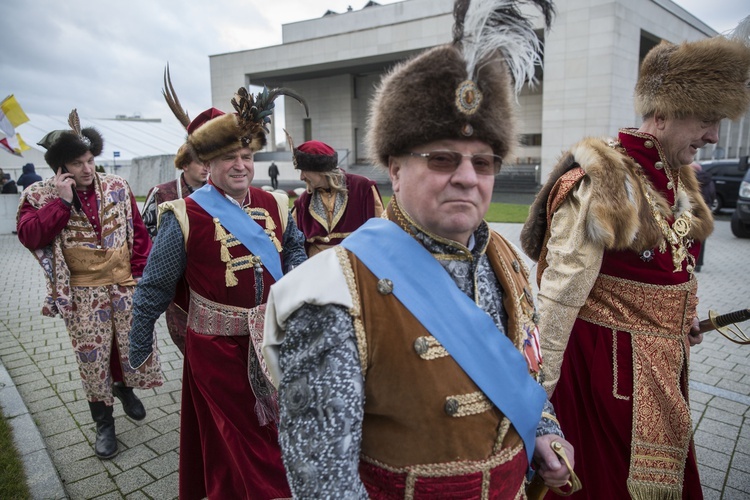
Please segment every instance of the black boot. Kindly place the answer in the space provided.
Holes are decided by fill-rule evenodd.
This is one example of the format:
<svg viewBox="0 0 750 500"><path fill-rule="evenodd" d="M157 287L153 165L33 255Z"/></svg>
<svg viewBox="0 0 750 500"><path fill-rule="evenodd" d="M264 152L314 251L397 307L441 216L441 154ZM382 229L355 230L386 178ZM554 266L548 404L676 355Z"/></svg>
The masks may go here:
<svg viewBox="0 0 750 500"><path fill-rule="evenodd" d="M89 402L90 410L97 429L95 445L94 449L97 456L101 459L110 459L117 455L119 450L115 433L115 427L112 406L108 406L103 402Z"/></svg>
<svg viewBox="0 0 750 500"><path fill-rule="evenodd" d="M140 421L146 417L146 411L141 401L133 392L133 388L125 386L124 382L114 382L112 389L113 395L119 399L127 416L134 420Z"/></svg>

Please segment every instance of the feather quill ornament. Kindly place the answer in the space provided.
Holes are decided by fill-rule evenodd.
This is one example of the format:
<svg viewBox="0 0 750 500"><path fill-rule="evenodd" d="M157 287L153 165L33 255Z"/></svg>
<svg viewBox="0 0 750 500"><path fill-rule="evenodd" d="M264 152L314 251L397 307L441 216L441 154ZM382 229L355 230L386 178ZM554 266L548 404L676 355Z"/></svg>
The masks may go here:
<svg viewBox="0 0 750 500"><path fill-rule="evenodd" d="M190 120L187 110L183 108L177 96L171 81L171 76L169 70L169 64L167 64L164 73L164 87L162 90L162 94L171 110L175 116L187 131Z"/></svg>
<svg viewBox="0 0 750 500"><path fill-rule="evenodd" d="M466 62L466 68L469 79L476 80L477 74L483 65L492 63L499 55L503 57L514 80L514 88L517 95L527 80L533 84L535 65L542 63L541 44L533 29L532 21L520 11L520 3L527 3L537 6L544 16L546 29L550 27L554 13L553 2L548 0L530 0L526 2L507 0L457 0L454 6L454 14L453 43L459 46Z"/></svg>
<svg viewBox="0 0 750 500"><path fill-rule="evenodd" d="M309 116L309 109L305 99L295 92L290 89L281 87L269 90L265 85L262 90L255 95L251 94L245 87L240 87L231 102L238 116L241 129L245 131L256 131L258 127L262 128L266 133L269 133L268 125L275 106L274 100L282 95L291 97L298 101L305 109L306 116Z"/></svg>
<svg viewBox="0 0 750 500"><path fill-rule="evenodd" d="M74 133L80 137L82 137L80 120L75 107L70 113L68 119L68 123L71 129Z"/></svg>
<svg viewBox="0 0 750 500"><path fill-rule="evenodd" d="M81 123L77 112L77 108L74 108L69 115L68 122L71 129L88 148L91 144L91 139L82 133Z"/></svg>

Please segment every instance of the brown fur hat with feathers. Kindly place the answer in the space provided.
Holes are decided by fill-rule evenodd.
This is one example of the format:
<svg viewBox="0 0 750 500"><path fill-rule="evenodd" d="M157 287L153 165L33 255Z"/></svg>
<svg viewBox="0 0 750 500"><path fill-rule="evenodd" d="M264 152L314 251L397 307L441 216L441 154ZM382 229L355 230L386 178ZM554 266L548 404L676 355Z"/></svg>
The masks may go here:
<svg viewBox="0 0 750 500"><path fill-rule="evenodd" d="M240 87L231 102L236 112L232 114L227 114L211 119L189 134L187 144L193 149L200 160L204 162L210 161L227 153L246 147L256 153L266 145L267 126L270 122L270 117L273 113L274 101L279 95L287 95L299 101L304 107L309 117L307 102L300 96L287 88L264 89L256 95L251 95L245 87Z"/></svg>
<svg viewBox="0 0 750 500"><path fill-rule="evenodd" d="M684 42L678 45L663 41L649 52L643 60L638 81L635 88L635 110L645 118L658 111L668 117L681 118L692 116L711 120L724 118L737 119L745 113L750 105L750 88L747 83L750 78L750 47L746 36L738 30L735 37L718 36L694 42ZM750 22L750 16L743 23Z"/></svg>
<svg viewBox="0 0 750 500"><path fill-rule="evenodd" d="M454 5L453 42L427 51L394 67L381 81L371 102L366 142L371 162L387 169L389 157L403 154L420 145L443 139L476 139L488 143L495 154L504 158L511 153L518 141L513 98L527 80L533 80L534 65L540 63L540 45L529 19L521 13L518 2L503 0L457 0ZM526 1L542 10L548 28L554 13L553 2L545 0Z"/></svg>
<svg viewBox="0 0 750 500"><path fill-rule="evenodd" d="M465 63L458 49L450 44L432 49L409 61L397 66L382 80L372 103L367 143L372 161L384 167L388 166L388 157L410 152L410 148L441 139L478 139L490 145L494 153L504 158L514 147L516 142L516 122L514 106L511 95L510 78L505 63L489 64L481 68L476 79L476 84L483 97L480 105L473 114L467 115L456 106L456 92L462 83L468 80Z"/></svg>
<svg viewBox="0 0 750 500"><path fill-rule="evenodd" d="M266 143L265 133L256 129L241 125L236 114L225 114L209 121L193 132L188 138L187 143L193 150L201 161L206 162L210 161L229 152L246 147L250 148L255 153L264 147Z"/></svg>
<svg viewBox="0 0 750 500"><path fill-rule="evenodd" d="M37 144L47 149L44 156L46 163L55 171L89 151L96 157L102 153L103 147L103 139L100 133L94 128L81 128L80 122L76 108L69 115L70 130L55 130L45 135Z"/></svg>

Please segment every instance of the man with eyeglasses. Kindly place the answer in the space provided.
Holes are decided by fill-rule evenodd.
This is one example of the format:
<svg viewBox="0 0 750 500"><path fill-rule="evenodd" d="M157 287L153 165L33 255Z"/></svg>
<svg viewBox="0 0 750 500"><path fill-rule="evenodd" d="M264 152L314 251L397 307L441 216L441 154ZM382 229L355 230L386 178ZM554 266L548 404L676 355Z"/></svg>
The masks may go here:
<svg viewBox="0 0 750 500"><path fill-rule="evenodd" d="M528 272L518 252L482 220L490 204L495 178L516 137L510 72L521 83L534 70L502 59L500 47L473 67L468 63L475 34L468 33L452 44L434 48L394 68L382 81L371 104L367 142L374 162L389 172L394 194L381 219L371 219L336 247L319 253L270 288L264 336L264 354L272 376L279 387L281 417L279 433L287 475L295 498L517 498L524 497L525 475L531 462L549 486L569 488L570 470L552 449L556 447L572 467L573 451L561 434L554 413L538 381L540 357L534 304L527 279ZM519 20L512 32L526 34L509 47L525 44L533 53L535 36L528 22ZM468 13L456 10L458 31L480 2L472 2Z"/></svg>

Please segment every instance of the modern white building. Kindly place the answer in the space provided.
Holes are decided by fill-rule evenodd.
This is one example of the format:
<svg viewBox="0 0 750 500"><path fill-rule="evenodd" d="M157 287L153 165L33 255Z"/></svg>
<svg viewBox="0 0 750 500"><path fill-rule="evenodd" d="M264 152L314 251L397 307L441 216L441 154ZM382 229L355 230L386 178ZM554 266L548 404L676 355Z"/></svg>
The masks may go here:
<svg viewBox="0 0 750 500"><path fill-rule="evenodd" d="M321 18L284 25L282 45L210 56L212 105L228 112L235 91L242 85L286 86L293 89L306 98L310 108L310 116L292 99L285 99L285 126L297 144L314 138L328 143L339 151L347 151L346 165L366 163L364 139L369 99L382 74L395 63L428 48L451 41L453 0L407 0L383 6L370 1L363 8L343 13L329 13ZM584 136L614 136L619 128L639 126L640 122L633 105L633 92L642 58L660 39L676 43L718 35L715 31L670 0L557 0L557 17L549 34L543 34L541 17L537 20L538 34L545 39L544 69L535 88L526 87L519 98L522 137L515 164L522 170L536 169L537 182L543 179L563 150ZM720 144L704 148L700 158L746 156L750 148L750 117L739 121L722 123ZM271 146L284 140L273 136L268 139Z"/></svg>

